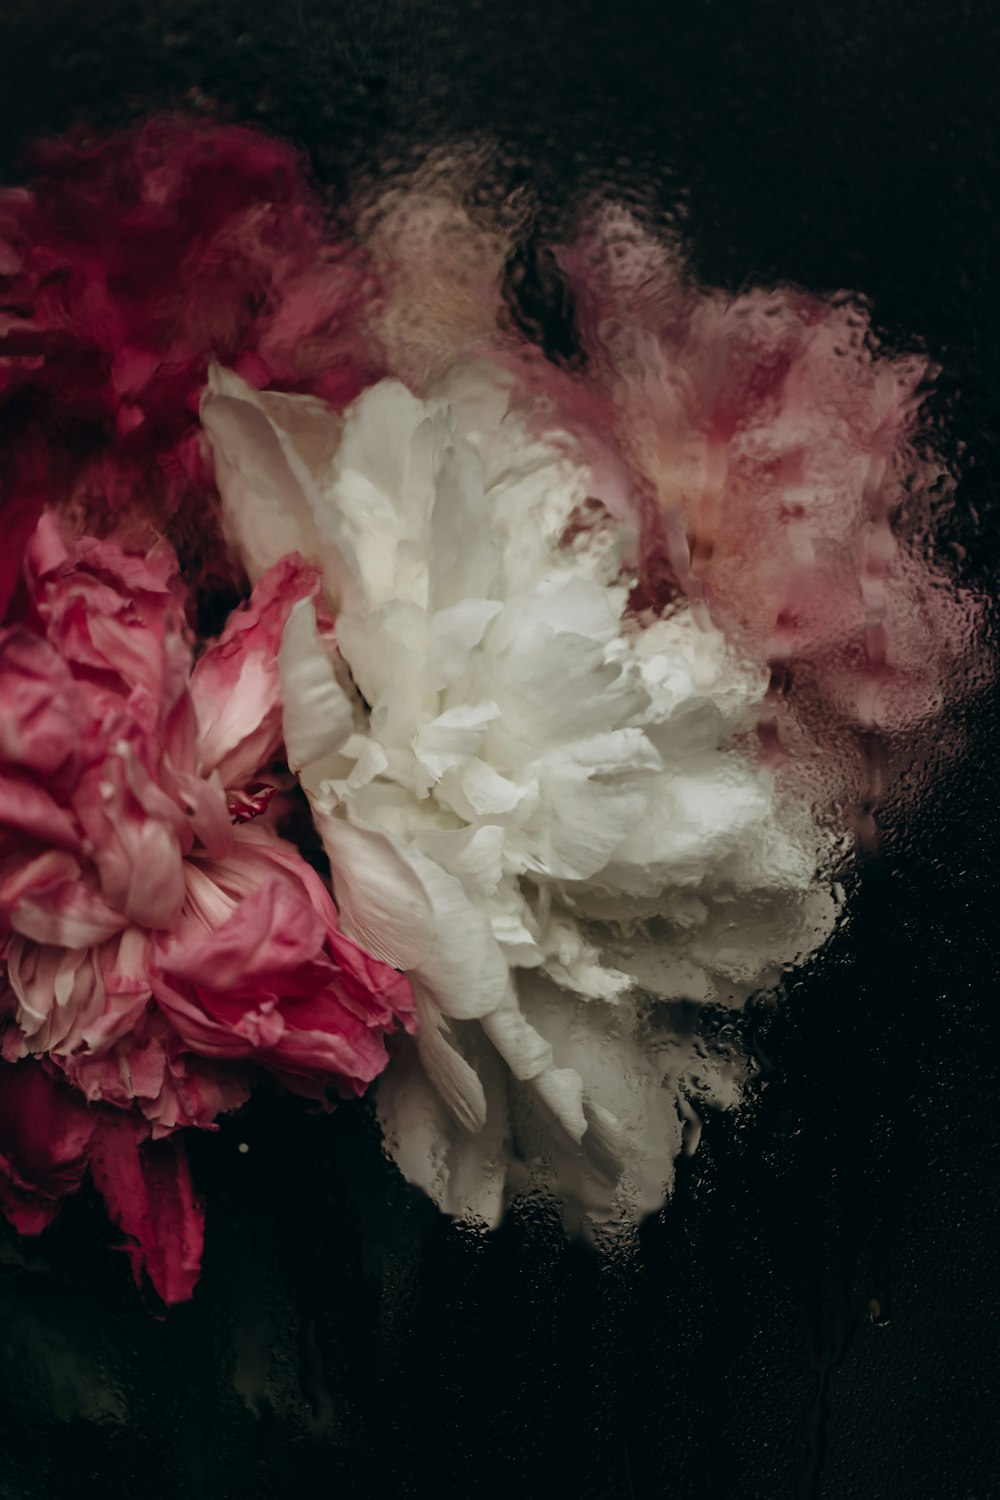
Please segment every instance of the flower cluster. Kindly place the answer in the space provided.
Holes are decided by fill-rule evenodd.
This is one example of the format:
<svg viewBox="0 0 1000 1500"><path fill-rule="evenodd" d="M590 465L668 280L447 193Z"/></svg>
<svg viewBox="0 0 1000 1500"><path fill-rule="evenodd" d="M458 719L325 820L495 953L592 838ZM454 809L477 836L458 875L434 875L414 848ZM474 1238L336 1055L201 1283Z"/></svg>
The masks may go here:
<svg viewBox="0 0 1000 1500"><path fill-rule="evenodd" d="M256 820L274 788L259 781L282 736L276 651L293 603L315 592L315 575L299 559L287 558L259 582L251 599L192 667L176 560L162 542L142 556L87 537L66 541L57 517L46 512L25 550L26 608L0 632L0 906L5 962L3 1054L8 1061L41 1056L56 1100L60 1075L85 1100L126 1111L137 1140L160 1139L183 1125L207 1126L248 1097L253 1066L266 1068L294 1091L322 1100L328 1088L359 1094L386 1063L383 1032L413 1010L407 981L344 938L328 891L294 848ZM120 1137L121 1121L107 1111L95 1117L87 1150L96 1150L106 1129Z"/></svg>
<svg viewBox="0 0 1000 1500"><path fill-rule="evenodd" d="M821 948L837 927L847 804L872 802L854 750L875 730L899 737L930 721L966 648L972 607L930 567L920 539L942 471L911 442L925 363L880 355L859 305L784 291L726 299L686 283L676 253L613 212L549 258L575 295L576 369L557 368L514 331L496 280L508 228L486 231L421 188L418 234L408 238L405 193L368 218L379 302L359 253L332 245L288 148L247 131L152 122L131 137L51 148L40 185L0 199L0 403L7 574L0 582L0 942L0 1204L23 1232L37 1232L89 1171L134 1257L167 1301L189 1295L199 1268L202 1222L178 1132L240 1106L261 1070L308 1099L361 1093L373 1080L387 1147L405 1175L448 1212L495 1225L515 1192L539 1187L559 1198L567 1223L598 1234L658 1207L705 1105L734 1103L749 1068L726 1023ZM217 638L192 639L190 589L227 576L252 586ZM276 832L285 795L305 797L329 863L329 882ZM441 224L458 290L427 261Z"/></svg>

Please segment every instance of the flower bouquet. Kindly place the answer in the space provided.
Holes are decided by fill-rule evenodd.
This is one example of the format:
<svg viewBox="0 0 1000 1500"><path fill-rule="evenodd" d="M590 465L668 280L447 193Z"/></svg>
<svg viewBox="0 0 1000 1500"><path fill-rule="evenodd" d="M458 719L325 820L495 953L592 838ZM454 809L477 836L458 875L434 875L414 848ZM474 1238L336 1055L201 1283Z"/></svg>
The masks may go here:
<svg viewBox="0 0 1000 1500"><path fill-rule="evenodd" d="M89 1172L134 1265L168 1304L191 1296L199 1271L205 1213L186 1162L184 1136L239 1108L263 1076L322 1109L372 1090L386 1146L402 1173L450 1215L495 1226L516 1194L537 1189L557 1199L568 1229L603 1241L660 1207L708 1109L735 1106L753 1072L737 1018L835 938L857 839L871 841L888 778L926 741L968 646L975 608L933 561L927 545L950 478L920 434L928 360L881 350L862 301L778 288L727 296L693 283L680 250L610 203L593 204L564 244L545 249L570 328L568 354L514 316L502 270L529 227L515 214L487 224L465 207L457 167L335 216L291 147L252 130L167 118L103 140L77 136L38 148L31 185L0 196L0 1045L0 1206L22 1234L39 1233Z"/></svg>

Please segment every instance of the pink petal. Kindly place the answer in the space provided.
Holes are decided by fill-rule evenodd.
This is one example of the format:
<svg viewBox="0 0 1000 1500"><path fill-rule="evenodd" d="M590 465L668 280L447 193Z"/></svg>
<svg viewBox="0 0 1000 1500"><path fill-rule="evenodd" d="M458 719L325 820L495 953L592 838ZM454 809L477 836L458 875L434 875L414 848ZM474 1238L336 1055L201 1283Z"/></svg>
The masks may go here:
<svg viewBox="0 0 1000 1500"><path fill-rule="evenodd" d="M28 545L25 566L33 601L45 625L49 641L68 663L106 673L120 680L126 692L140 687L155 704L166 698L169 704L185 683L191 660L185 636L176 557L163 545L147 556L129 552L115 542L84 537L68 542L54 513L45 511Z"/></svg>
<svg viewBox="0 0 1000 1500"><path fill-rule="evenodd" d="M159 1141L144 1140L130 1116L106 1113L101 1116L101 1125L94 1139L91 1166L92 1176L113 1222L122 1230L137 1284L145 1273L163 1301L171 1305L191 1298L200 1272L204 1235L204 1213L194 1194L186 1154L178 1134Z"/></svg>
<svg viewBox="0 0 1000 1500"><path fill-rule="evenodd" d="M34 530L44 505L44 495L40 492L30 490L14 495L5 492L1 514L2 526L0 533L0 621L6 620L21 586L22 560L26 545Z"/></svg>
<svg viewBox="0 0 1000 1500"><path fill-rule="evenodd" d="M45 640L22 628L0 633L0 691L4 711L0 718L0 758L9 764L23 767L62 784L72 785L79 761L80 746L87 733L85 706L65 663Z"/></svg>
<svg viewBox="0 0 1000 1500"><path fill-rule="evenodd" d="M105 897L130 921L151 928L168 928L177 917L184 895L183 845L190 837L179 808L157 787L125 742L82 779L73 800L79 819L94 847L93 857Z"/></svg>
<svg viewBox="0 0 1000 1500"><path fill-rule="evenodd" d="M335 908L323 884L292 847L252 825L237 830L232 855L223 862L189 861L189 908L197 901L199 915L188 918L173 939L163 941L160 968L151 975L156 1002L190 1050L207 1057L253 1058L298 1092L321 1099L331 1083L348 1092L358 1092L382 1070L387 1060L382 1033L401 1021L410 1030L415 1024L413 996L405 976L363 952L340 931Z"/></svg>
<svg viewBox="0 0 1000 1500"><path fill-rule="evenodd" d="M27 568L34 584L45 583L56 585L74 571L83 570L94 578L93 588L99 588L98 578L105 577L112 589L126 599L145 593L167 597L172 594L177 571L176 561L168 548L147 556L125 551L117 542L86 536L68 541L59 519L53 511L46 511L39 520L27 550Z"/></svg>
<svg viewBox="0 0 1000 1500"><path fill-rule="evenodd" d="M243 901L225 925L199 939L175 946L161 959L164 973L207 988L244 994L271 991L314 962L322 952L326 931L325 923L301 893L296 893L284 880L269 879Z"/></svg>
<svg viewBox="0 0 1000 1500"><path fill-rule="evenodd" d="M38 1234L56 1215L64 1197L78 1189L85 1173L97 1118L76 1093L57 1081L42 1065L29 1058L15 1064L0 1061L0 1208L21 1234Z"/></svg>
<svg viewBox="0 0 1000 1500"><path fill-rule="evenodd" d="M209 778L187 772L178 772L175 778L177 796L189 810L191 830L211 859L224 859L231 850L233 839L232 821L226 794L217 772L213 772Z"/></svg>
<svg viewBox="0 0 1000 1500"><path fill-rule="evenodd" d="M253 777L272 758L281 740L281 686L277 659L285 623L295 603L317 592L318 573L297 554L290 554L261 576L246 607L231 614L221 638L204 652L191 675L190 691L200 728L200 761L204 773L217 769L224 784L232 788Z"/></svg>
<svg viewBox="0 0 1000 1500"><path fill-rule="evenodd" d="M71 1050L81 1044L81 1029L98 1018L104 1006L105 992L91 949L68 949L40 944L14 937L7 948L7 980L18 1001L16 1021L25 1038L20 1049L22 1054Z"/></svg>
<svg viewBox="0 0 1000 1500"><path fill-rule="evenodd" d="M60 851L50 850L22 864L6 861L0 872L0 910L13 930L38 942L70 948L78 948L104 941L126 926L126 919L89 886L81 881L81 869L77 860Z"/></svg>
<svg viewBox="0 0 1000 1500"><path fill-rule="evenodd" d="M0 824L36 839L69 851L79 852L81 845L80 832L70 812L60 806L48 792L25 777L14 777L0 773Z"/></svg>

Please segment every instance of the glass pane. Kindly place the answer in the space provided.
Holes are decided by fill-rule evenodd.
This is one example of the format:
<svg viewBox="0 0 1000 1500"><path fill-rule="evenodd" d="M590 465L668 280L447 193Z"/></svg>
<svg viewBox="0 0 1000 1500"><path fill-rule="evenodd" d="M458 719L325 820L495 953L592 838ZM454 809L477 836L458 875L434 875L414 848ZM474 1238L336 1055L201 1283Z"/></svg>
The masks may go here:
<svg viewBox="0 0 1000 1500"><path fill-rule="evenodd" d="M317 631L340 675L284 735L299 785L273 744L256 780L203 759L182 796L205 874L212 795L249 848L278 829L302 854L295 920L269 909L275 943L299 937L334 888L345 926L373 956L363 992L384 997L391 1063L377 1094L322 1110L323 1087L360 1092L378 1067L321 1050L301 991L281 990L286 1040L235 1047L231 1013L201 1009L200 948L152 1006L199 1064L182 1075L210 1129L185 1129L190 1186L162 1102L137 1114L162 1140L80 1150L37 1191L88 1087L106 1112L153 1096L92 1066L108 1047L53 1041L52 997L84 982L45 970L34 929L8 921L0 1175L13 1226L1 1226L3 1496L375 1496L986 1497L995 1483L997 1204L994 688L996 156L990 21L929 8L765 9L423 4L88 7L67 0L0 19L0 163L14 192L0 203L0 387L6 624L33 633L68 576L21 559L43 504L77 528L155 556L158 531L177 551L202 654L338 469L342 508L308 534L324 572ZM21 682L4 667L4 891L40 850L69 847L25 798ZM263 143L198 155L177 120L102 157L109 134L167 112L265 132ZM124 637L74 672L90 693L127 657ZM37 1102L31 1056L58 1056L59 1107ZM261 627L274 684L290 660L284 619ZM345 701L357 744L315 742ZM202 668L202 714L233 685ZM197 419L209 352L226 368ZM410 863L379 863L404 828ZM167 866L129 845L130 871ZM71 155L33 144L72 131ZM253 529L266 475L269 521Z"/></svg>

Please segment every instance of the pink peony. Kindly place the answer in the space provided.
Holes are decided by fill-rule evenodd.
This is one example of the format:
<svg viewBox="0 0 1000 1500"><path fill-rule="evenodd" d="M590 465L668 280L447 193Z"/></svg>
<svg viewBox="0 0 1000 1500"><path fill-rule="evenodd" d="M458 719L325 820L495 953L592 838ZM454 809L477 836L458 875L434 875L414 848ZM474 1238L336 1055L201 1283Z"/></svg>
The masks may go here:
<svg viewBox="0 0 1000 1500"><path fill-rule="evenodd" d="M24 605L0 639L0 930L6 962L4 1055L9 1061L41 1055L92 1105L113 1106L91 1149L84 1143L61 1164L62 1183L98 1164L126 1151L135 1183L147 1182L154 1144L182 1125L204 1126L248 1097L253 1065L265 1067L296 1093L322 1100L331 1086L346 1095L361 1093L387 1061L383 1034L398 1021L413 1026L410 987L398 972L364 954L342 934L328 889L295 849L255 819L273 790L258 778L279 747L281 731L277 650L291 605L316 591L315 573L296 557L286 558L260 580L251 599L193 669L174 554L161 542L142 558L109 541L65 540L55 516L45 513L26 550ZM119 1201L113 1215L141 1247L163 1192L158 1188L145 1209ZM146 1256L145 1266L164 1296L178 1284ZM182 1160L176 1153L155 1157L161 1187L167 1161ZM136 1143L150 1137L138 1164Z"/></svg>
<svg viewBox="0 0 1000 1500"><path fill-rule="evenodd" d="M690 283L673 249L648 235L626 214L610 209L575 246L559 248L558 260L574 292L582 340L590 357L586 396L625 457L633 484L633 508L643 524L643 604L676 590L704 598L717 620L770 663L817 734L828 739L847 725L890 733L930 722L949 695L970 638L975 609L929 562L926 540L934 504L951 486L941 462L917 447L916 417L932 370L926 356L895 356L878 349L864 304L845 295L828 299L789 289L752 289L732 298Z"/></svg>
<svg viewBox="0 0 1000 1500"><path fill-rule="evenodd" d="M313 392L338 406L352 399L372 377L370 343L358 331L357 309L365 304L366 272L330 235L318 197L307 184L301 159L292 147L250 129L160 117L101 141L79 134L35 148L33 163L39 174L30 188L0 192L0 488L6 543L0 550L0 616L18 576L8 530L16 518L22 542L45 504L74 504L89 523L103 528L106 512L134 514L140 494L150 515L169 519L172 534L204 575L227 568L220 550L209 546L213 488L199 450L197 406L211 358L233 365L251 384Z"/></svg>

